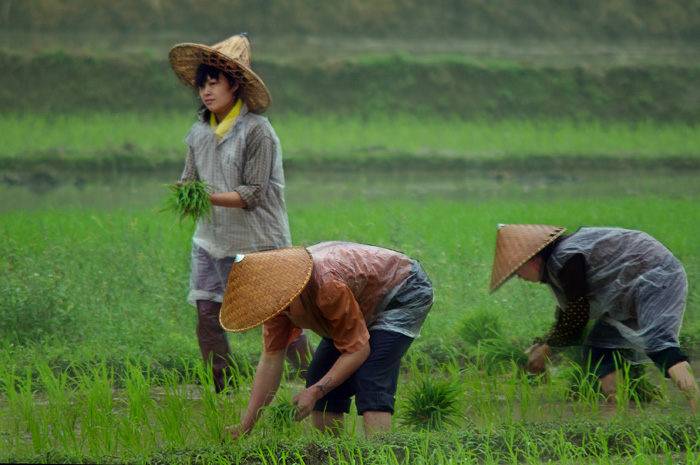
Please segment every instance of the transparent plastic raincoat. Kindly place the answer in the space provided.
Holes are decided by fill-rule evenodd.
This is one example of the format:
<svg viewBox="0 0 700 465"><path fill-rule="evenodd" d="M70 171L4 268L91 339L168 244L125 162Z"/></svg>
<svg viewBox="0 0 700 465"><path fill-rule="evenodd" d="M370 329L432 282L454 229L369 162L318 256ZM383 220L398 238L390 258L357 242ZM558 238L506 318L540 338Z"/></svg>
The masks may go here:
<svg viewBox="0 0 700 465"><path fill-rule="evenodd" d="M313 269L309 282L300 296L305 310L305 315L275 316L263 324L263 336L266 353L274 353L283 349L300 328L310 329L323 337L333 339L336 348L342 352L355 352L369 340L369 330L383 330L399 333L412 338L418 337L423 323L431 307L433 299L433 289L429 279L418 262L399 252L371 245L335 241L320 243L307 247L313 258Z"/></svg>
<svg viewBox="0 0 700 465"><path fill-rule="evenodd" d="M563 237L555 244L547 262L545 280L557 300L560 309L565 309L567 301L560 274L565 264L577 254L584 255L586 266L585 272L587 293L590 300L590 318L597 320L585 336L584 345L605 348L632 348L648 353L679 346L678 338L684 313L687 293L687 278L682 264L665 246L644 232L617 228L580 228L576 233Z"/></svg>

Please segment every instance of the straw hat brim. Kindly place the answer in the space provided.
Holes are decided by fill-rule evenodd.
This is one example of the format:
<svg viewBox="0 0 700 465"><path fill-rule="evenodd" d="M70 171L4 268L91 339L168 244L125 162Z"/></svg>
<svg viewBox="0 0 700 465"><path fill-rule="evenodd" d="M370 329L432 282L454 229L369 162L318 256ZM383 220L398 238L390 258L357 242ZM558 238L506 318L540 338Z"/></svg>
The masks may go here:
<svg viewBox="0 0 700 465"><path fill-rule="evenodd" d="M517 270L567 230L563 227L547 225L523 225L507 224L500 227L497 234L496 246L490 288L490 293L494 292L515 274Z"/></svg>
<svg viewBox="0 0 700 465"><path fill-rule="evenodd" d="M251 112L260 114L265 112L271 105L271 96L262 79L246 65L206 45L191 43L185 43L174 46L169 53L169 61L175 75L195 92L199 92L195 85L196 71L201 64L211 65L227 73L237 80L241 88L243 99Z"/></svg>
<svg viewBox="0 0 700 465"><path fill-rule="evenodd" d="M305 247L291 247L243 255L243 259L233 264L228 280L220 313L220 323L225 330L232 332L243 332L257 327L287 308L296 297L300 295L310 279L313 268L313 259Z"/></svg>

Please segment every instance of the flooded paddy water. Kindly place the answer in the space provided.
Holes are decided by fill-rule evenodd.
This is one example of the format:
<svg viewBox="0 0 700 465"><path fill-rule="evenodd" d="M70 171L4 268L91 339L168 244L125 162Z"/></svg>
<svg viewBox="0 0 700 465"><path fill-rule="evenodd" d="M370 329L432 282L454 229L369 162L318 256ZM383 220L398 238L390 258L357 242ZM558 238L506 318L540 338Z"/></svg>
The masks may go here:
<svg viewBox="0 0 700 465"><path fill-rule="evenodd" d="M295 165L286 168L286 199L289 207L319 203L332 204L335 200L364 199L375 201L417 200L427 202L444 200L474 202L513 198L540 201L556 196L579 198L654 196L681 198L700 196L700 169L696 166L636 166L630 163L601 163L599 168L589 161L584 169L568 163L562 164L549 160L529 167L525 162L504 165L478 166L449 162L362 165L356 168L346 165L329 166ZM0 195L8 201L0 203L0 211L71 207L103 209L122 209L156 207L167 193L164 184L175 183L181 172L179 166L146 172L114 171L76 172L70 173L48 169L0 174Z"/></svg>

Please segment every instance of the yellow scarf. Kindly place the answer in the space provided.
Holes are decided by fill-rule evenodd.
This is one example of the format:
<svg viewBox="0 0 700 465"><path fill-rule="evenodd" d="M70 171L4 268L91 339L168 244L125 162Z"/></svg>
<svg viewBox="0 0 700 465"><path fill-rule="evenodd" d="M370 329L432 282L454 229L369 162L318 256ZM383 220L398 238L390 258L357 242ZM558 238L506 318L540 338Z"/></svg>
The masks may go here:
<svg viewBox="0 0 700 465"><path fill-rule="evenodd" d="M239 114L242 106L242 99L237 99L236 103L224 119L218 124L215 114L212 112L210 116L210 124L213 129L216 136L217 142L220 142L223 137L232 127L234 123L236 118Z"/></svg>

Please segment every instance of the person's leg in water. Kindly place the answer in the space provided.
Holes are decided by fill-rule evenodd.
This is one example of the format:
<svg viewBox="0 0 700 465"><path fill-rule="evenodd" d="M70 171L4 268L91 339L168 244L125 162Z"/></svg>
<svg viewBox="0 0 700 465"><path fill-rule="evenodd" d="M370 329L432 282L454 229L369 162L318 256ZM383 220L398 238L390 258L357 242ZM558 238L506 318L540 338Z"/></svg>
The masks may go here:
<svg viewBox="0 0 700 465"><path fill-rule="evenodd" d="M211 367L214 384L217 393L223 391L227 385L235 381L233 361L227 334L219 322L219 314L221 303L204 300L196 300L198 319L196 331L200 348L204 363Z"/></svg>

